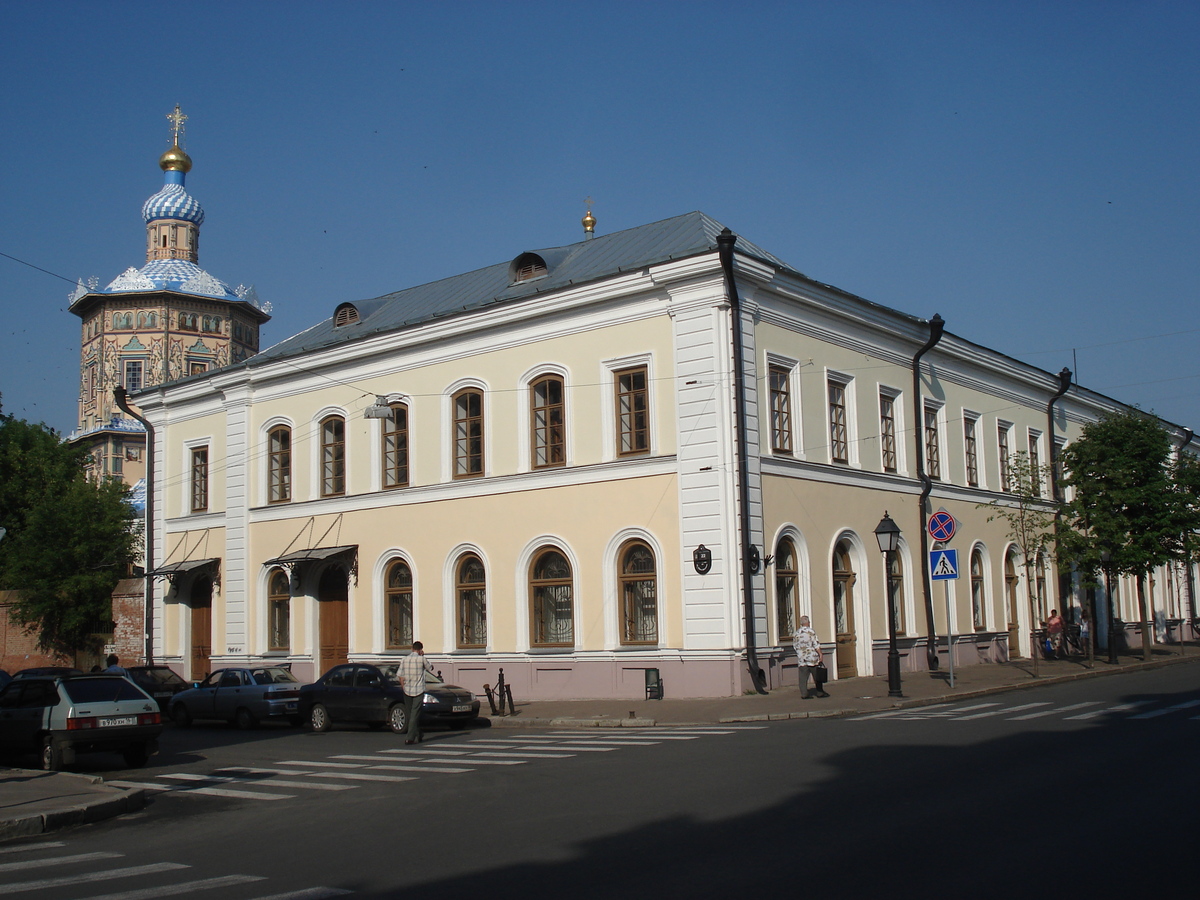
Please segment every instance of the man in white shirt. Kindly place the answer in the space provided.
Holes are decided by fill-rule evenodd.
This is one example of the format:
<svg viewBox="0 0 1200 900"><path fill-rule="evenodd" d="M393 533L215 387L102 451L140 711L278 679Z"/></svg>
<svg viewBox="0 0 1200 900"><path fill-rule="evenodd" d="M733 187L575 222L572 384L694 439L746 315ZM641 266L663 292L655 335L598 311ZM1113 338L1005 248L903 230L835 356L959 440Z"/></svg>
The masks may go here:
<svg viewBox="0 0 1200 900"><path fill-rule="evenodd" d="M415 641L412 646L412 652L401 660L397 674L397 678L404 692L404 707L407 725L405 744L410 745L421 741L420 718L423 699L426 689L426 672L432 674L433 670L424 657L423 644L419 641Z"/></svg>

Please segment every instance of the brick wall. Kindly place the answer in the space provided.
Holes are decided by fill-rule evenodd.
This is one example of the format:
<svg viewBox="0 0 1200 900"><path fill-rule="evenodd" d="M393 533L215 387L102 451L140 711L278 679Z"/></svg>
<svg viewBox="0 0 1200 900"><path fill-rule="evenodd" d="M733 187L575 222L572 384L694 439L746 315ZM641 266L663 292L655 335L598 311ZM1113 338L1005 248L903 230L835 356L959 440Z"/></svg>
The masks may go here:
<svg viewBox="0 0 1200 900"><path fill-rule="evenodd" d="M21 669L38 666L61 665L73 665L73 661L69 658L46 653L39 648L36 631L28 630L13 617L11 607L18 593L14 591L0 591L0 668L11 674Z"/></svg>
<svg viewBox="0 0 1200 900"><path fill-rule="evenodd" d="M145 651L144 602L145 579L140 578L122 579L117 585L112 594L112 613L115 626L114 638L115 652L123 665L136 665L144 662Z"/></svg>

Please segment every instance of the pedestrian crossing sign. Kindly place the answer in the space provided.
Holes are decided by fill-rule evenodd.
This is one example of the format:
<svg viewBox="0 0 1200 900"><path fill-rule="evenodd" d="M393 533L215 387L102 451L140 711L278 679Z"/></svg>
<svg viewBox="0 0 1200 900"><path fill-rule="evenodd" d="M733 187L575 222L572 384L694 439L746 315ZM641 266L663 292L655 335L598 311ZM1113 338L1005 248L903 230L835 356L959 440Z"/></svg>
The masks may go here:
<svg viewBox="0 0 1200 900"><path fill-rule="evenodd" d="M931 579L935 581L942 580L953 580L959 577L958 571L957 550L951 549L942 549L930 551L930 563Z"/></svg>

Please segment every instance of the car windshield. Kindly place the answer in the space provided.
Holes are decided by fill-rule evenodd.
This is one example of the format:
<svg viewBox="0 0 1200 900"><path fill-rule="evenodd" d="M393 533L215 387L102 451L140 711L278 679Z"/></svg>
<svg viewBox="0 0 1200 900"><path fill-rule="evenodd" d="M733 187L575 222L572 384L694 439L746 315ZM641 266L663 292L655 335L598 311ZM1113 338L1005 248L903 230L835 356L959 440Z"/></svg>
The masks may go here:
<svg viewBox="0 0 1200 900"><path fill-rule="evenodd" d="M387 679L392 682L398 682L398 678L399 664L392 664L379 667ZM439 686L445 683L436 675L427 671L425 677L427 686Z"/></svg>
<svg viewBox="0 0 1200 900"><path fill-rule="evenodd" d="M297 683L297 679L293 676L291 672L285 669L276 667L257 669L252 670L251 674L255 684L261 685L280 684L288 684Z"/></svg>
<svg viewBox="0 0 1200 900"><path fill-rule="evenodd" d="M94 702L109 702L121 700L147 700L145 694L131 682L122 677L108 677L106 678L73 678L62 682L63 689L72 702L76 704Z"/></svg>
<svg viewBox="0 0 1200 900"><path fill-rule="evenodd" d="M155 668L151 669L139 669L131 670L131 675L135 680L160 685L169 685L186 684L181 677L169 668Z"/></svg>

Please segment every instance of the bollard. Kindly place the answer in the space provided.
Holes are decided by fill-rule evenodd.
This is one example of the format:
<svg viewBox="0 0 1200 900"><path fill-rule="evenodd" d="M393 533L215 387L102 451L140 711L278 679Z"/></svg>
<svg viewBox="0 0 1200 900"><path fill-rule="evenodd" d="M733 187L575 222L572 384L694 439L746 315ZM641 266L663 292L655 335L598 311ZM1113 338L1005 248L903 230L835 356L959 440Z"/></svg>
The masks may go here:
<svg viewBox="0 0 1200 900"><path fill-rule="evenodd" d="M493 716L498 715L496 707L494 692L489 684L485 683L484 686L484 690Z"/></svg>

